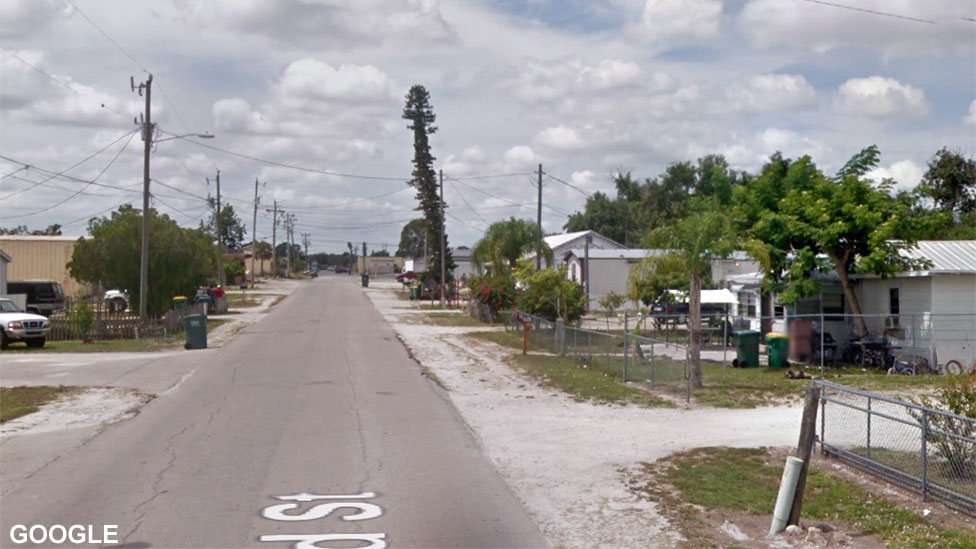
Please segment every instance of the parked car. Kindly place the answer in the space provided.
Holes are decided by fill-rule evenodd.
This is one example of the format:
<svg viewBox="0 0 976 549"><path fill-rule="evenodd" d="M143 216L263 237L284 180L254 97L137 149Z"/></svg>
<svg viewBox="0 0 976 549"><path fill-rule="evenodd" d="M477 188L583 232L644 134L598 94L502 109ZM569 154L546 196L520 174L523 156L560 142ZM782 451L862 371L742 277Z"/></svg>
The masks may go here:
<svg viewBox="0 0 976 549"><path fill-rule="evenodd" d="M7 349L9 343L16 341L24 341L28 347L37 348L43 347L51 326L51 321L43 316L24 312L10 299L0 298L0 349Z"/></svg>
<svg viewBox="0 0 976 549"><path fill-rule="evenodd" d="M12 281L7 283L7 293L11 295L20 294L26 294L26 312L42 315L48 317L52 314L65 310L65 296L61 284L52 280L30 280L28 281Z"/></svg>
<svg viewBox="0 0 976 549"><path fill-rule="evenodd" d="M408 271L398 274L396 277L397 282L404 283L410 281L417 280L417 274L413 271Z"/></svg>
<svg viewBox="0 0 976 549"><path fill-rule="evenodd" d="M109 290L104 293L103 299L106 307L109 312L116 313L124 312L129 307L129 297L126 292L119 290Z"/></svg>
<svg viewBox="0 0 976 549"><path fill-rule="evenodd" d="M344 266L336 266L335 269L335 273L340 274L349 273L350 269L348 267Z"/></svg>

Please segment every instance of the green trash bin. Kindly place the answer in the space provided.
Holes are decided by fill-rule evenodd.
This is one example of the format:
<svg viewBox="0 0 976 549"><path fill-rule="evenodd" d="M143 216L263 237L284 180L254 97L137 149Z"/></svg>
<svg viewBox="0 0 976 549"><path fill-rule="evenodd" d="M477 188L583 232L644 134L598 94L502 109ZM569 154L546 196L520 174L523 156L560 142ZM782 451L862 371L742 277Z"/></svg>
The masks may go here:
<svg viewBox="0 0 976 549"><path fill-rule="evenodd" d="M410 286L410 300L419 300L421 293L421 287L418 285Z"/></svg>
<svg viewBox="0 0 976 549"><path fill-rule="evenodd" d="M173 309L177 310L182 309L186 306L187 302L187 298L184 296L174 296L172 300Z"/></svg>
<svg viewBox="0 0 976 549"><path fill-rule="evenodd" d="M789 339L788 335L769 332L766 336L767 351L769 366L772 368L780 368L788 366L787 356Z"/></svg>
<svg viewBox="0 0 976 549"><path fill-rule="evenodd" d="M759 349L760 333L753 330L743 330L734 332L736 351L736 358L733 362L733 366L738 367L755 367L759 366Z"/></svg>
<svg viewBox="0 0 976 549"><path fill-rule="evenodd" d="M207 348L207 319L206 315L200 314L192 314L183 317L183 321L186 337L185 349L203 349Z"/></svg>

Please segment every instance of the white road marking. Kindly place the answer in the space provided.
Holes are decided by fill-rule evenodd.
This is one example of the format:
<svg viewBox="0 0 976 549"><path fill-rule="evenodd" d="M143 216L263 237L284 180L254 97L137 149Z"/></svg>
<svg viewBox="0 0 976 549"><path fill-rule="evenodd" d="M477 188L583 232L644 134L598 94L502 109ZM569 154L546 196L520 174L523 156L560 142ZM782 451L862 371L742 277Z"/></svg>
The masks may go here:
<svg viewBox="0 0 976 549"><path fill-rule="evenodd" d="M321 542L332 541L363 541L370 542L370 545L359 548L362 549L385 549L387 546L384 533L373 533L371 534L302 534L264 535L260 537L260 541L294 541L293 549L330 549L330 546L317 545Z"/></svg>
<svg viewBox="0 0 976 549"><path fill-rule="evenodd" d="M284 512L299 509L301 504L319 500L337 500L368 499L376 496L375 492L365 492L357 494L318 494L304 492L292 495L272 496L277 500L296 502L272 505L262 509L262 517L272 520L290 522L315 520L325 518L335 511L346 508L359 510L357 513L347 514L340 517L343 521L361 521L379 517L384 513L380 506L359 501L345 501L318 503L298 514L288 514ZM259 540L271 542L292 541L294 549L329 549L334 546L318 545L324 542L333 542L363 541L371 543L361 549L386 549L385 533L370 533L368 534L280 534L259 536Z"/></svg>

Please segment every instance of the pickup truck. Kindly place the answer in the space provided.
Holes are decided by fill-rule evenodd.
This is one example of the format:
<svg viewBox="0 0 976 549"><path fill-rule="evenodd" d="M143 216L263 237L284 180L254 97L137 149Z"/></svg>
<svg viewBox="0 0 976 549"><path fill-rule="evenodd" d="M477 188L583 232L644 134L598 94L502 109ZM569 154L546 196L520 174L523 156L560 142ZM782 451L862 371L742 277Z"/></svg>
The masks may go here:
<svg viewBox="0 0 976 549"><path fill-rule="evenodd" d="M0 349L7 349L10 342L24 341L27 346L33 348L43 347L52 324L46 317L21 311L15 303L9 299L0 298Z"/></svg>

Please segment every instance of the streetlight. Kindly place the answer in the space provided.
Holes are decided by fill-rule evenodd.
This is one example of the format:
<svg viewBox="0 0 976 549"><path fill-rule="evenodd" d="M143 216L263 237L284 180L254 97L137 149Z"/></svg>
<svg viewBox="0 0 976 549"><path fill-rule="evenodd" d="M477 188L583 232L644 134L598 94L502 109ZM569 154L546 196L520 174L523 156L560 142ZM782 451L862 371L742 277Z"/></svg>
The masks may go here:
<svg viewBox="0 0 976 549"><path fill-rule="evenodd" d="M140 316L144 322L147 318L148 261L150 224L149 217L150 153L154 142L157 143L189 137L195 137L205 139L211 139L215 136L211 134L192 133L181 135L176 135L153 141L153 133L154 125L150 121L150 87L152 78L151 74L145 86L146 94L146 114L143 126L143 135L145 143L144 152L144 182L143 205L143 218L140 275L140 302L139 306Z"/></svg>

